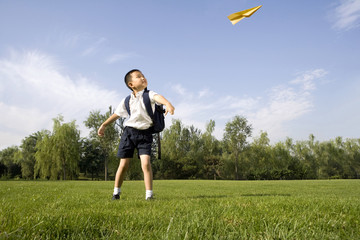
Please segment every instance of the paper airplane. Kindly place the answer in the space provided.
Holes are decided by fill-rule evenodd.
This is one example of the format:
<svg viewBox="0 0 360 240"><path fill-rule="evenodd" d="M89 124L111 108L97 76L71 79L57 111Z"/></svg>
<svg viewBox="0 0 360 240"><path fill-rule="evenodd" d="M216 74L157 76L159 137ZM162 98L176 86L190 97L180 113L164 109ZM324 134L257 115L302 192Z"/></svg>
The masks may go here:
<svg viewBox="0 0 360 240"><path fill-rule="evenodd" d="M259 9L263 6L261 5L259 6L245 10L235 13L232 14L228 16L229 19L233 25L234 25L244 18L246 17L250 17L253 14Z"/></svg>

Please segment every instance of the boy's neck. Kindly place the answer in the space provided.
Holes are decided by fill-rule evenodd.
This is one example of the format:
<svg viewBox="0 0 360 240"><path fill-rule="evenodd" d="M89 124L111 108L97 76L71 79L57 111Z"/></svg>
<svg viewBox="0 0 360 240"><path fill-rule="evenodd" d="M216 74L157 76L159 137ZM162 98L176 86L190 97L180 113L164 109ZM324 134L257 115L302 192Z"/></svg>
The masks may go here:
<svg viewBox="0 0 360 240"><path fill-rule="evenodd" d="M146 89L147 88L144 88L140 90L133 89L133 94L136 98L137 93L138 93Z"/></svg>

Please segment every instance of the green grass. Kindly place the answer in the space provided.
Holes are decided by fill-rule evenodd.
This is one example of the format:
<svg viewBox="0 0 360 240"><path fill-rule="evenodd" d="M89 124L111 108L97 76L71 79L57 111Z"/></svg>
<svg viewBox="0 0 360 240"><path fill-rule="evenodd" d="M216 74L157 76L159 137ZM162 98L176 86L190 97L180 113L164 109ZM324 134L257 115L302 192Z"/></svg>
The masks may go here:
<svg viewBox="0 0 360 240"><path fill-rule="evenodd" d="M118 201L110 201L114 182L70 181L8 181L0 182L0 239L360 239L360 180L275 181L182 181L178 180L168 181L154 181L155 201L144 201L145 193L143 181L125 181L122 190L122 199Z"/></svg>

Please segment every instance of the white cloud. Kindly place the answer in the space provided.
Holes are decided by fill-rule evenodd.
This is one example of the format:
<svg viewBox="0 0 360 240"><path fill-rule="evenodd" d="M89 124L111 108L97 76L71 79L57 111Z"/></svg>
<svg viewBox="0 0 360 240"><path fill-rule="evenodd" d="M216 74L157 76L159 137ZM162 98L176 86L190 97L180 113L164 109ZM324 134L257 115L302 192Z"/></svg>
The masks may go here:
<svg viewBox="0 0 360 240"><path fill-rule="evenodd" d="M302 74L294 80L293 80L289 83L296 84L302 84L303 88L303 90L307 91L309 90L313 90L316 88L315 85L314 80L320 78L321 78L327 74L327 73L325 70L321 69L315 69L317 70L309 71L308 71Z"/></svg>
<svg viewBox="0 0 360 240"><path fill-rule="evenodd" d="M36 51L30 51L22 54L13 52L9 58L5 59L0 59L0 77L1 81L0 114L1 115L0 126L1 135L0 140L0 148L14 144L16 145L20 144L20 140L26 136L42 129L51 127L52 123L51 119L60 114L64 116L66 121L76 120L81 130L86 131L83 125L83 122L91 110L100 109L107 109L109 105L117 105L121 99L117 93L103 89L93 82L83 77L71 77L61 72L61 69L54 58ZM16 137L9 139L7 136L11 135L12 133L16 133Z"/></svg>
<svg viewBox="0 0 360 240"><path fill-rule="evenodd" d="M289 133L286 129L286 125L287 123L296 119L313 110L313 99L311 91L316 89L316 81L327 74L326 70L320 69L309 71L300 74L295 80L289 81L289 85L275 87L270 90L270 94L266 98L266 103L261 107L248 112L249 120L253 125L255 134L257 134L262 130L267 132L272 139L277 140L284 139Z"/></svg>
<svg viewBox="0 0 360 240"><path fill-rule="evenodd" d="M191 97L191 92L180 85L175 85L173 88L178 90L179 94L188 93L182 100L175 104L176 109L174 117L182 120L185 125L193 125L198 128L205 129L206 122L212 119L216 122L215 136L221 140L226 122L230 121L235 115L241 115L246 117L254 128L253 132L255 136L262 130L267 132L273 141L281 140L288 136L286 125L288 122L295 120L313 110L313 100L312 93L316 88L316 81L328 73L322 69L311 70L299 74L295 79L290 81L282 86L276 86L269 90L267 95L250 97L251 96L218 96L218 98L212 97L212 100L199 98L195 99Z"/></svg>
<svg viewBox="0 0 360 240"><path fill-rule="evenodd" d="M115 63L116 62L125 60L130 58L135 57L138 55L134 53L124 53L122 54L115 54L110 56L106 59L106 63L111 64Z"/></svg>
<svg viewBox="0 0 360 240"><path fill-rule="evenodd" d="M270 136L274 138L279 139L286 137L287 133L284 127L287 121L291 121L299 117L312 110L313 105L310 96L304 92L287 87L274 87L271 92L267 99L268 103L265 103L264 106L248 113L249 115L249 120L253 125L255 133L261 130L268 132Z"/></svg>
<svg viewBox="0 0 360 240"><path fill-rule="evenodd" d="M360 25L360 0L341 0L339 4L335 9L333 13L332 19L334 19L334 22L333 26L335 29L342 30L348 30L359 27Z"/></svg>
<svg viewBox="0 0 360 240"><path fill-rule="evenodd" d="M178 94L183 96L187 93L186 92L185 88L180 85L182 84L177 84L173 86L172 89Z"/></svg>
<svg viewBox="0 0 360 240"><path fill-rule="evenodd" d="M100 38L94 43L89 47L83 51L82 55L84 56L88 56L92 55L96 53L103 43L107 41L106 38L102 38L104 37Z"/></svg>
<svg viewBox="0 0 360 240"><path fill-rule="evenodd" d="M208 90L210 89L204 89L198 92L198 97L201 98L205 97L206 96L211 96L212 94L213 93Z"/></svg>
<svg viewBox="0 0 360 240"><path fill-rule="evenodd" d="M77 46L82 39L86 37L86 35L77 33L75 33L75 34L66 32L62 34L60 38L61 38L61 40L66 47L70 47L71 48Z"/></svg>

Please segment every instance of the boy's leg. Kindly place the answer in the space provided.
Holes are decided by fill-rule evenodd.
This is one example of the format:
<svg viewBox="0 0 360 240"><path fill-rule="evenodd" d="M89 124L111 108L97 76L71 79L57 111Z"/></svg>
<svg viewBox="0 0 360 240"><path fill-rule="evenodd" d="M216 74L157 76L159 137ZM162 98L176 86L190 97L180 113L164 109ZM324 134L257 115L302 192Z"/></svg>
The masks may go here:
<svg viewBox="0 0 360 240"><path fill-rule="evenodd" d="M119 167L118 167L115 178L115 182L114 187L116 187L120 188L122 184L125 174L125 173L129 166L130 159L132 158L134 151L135 147L133 143L130 138L130 131L132 130L127 127L125 127L125 128L122 135L118 149L117 155L120 159Z"/></svg>
<svg viewBox="0 0 360 240"><path fill-rule="evenodd" d="M142 168L144 176L144 181L146 192L146 199L151 198L152 198L153 180L153 174L150 161L150 155L140 155L141 163Z"/></svg>
<svg viewBox="0 0 360 240"><path fill-rule="evenodd" d="M122 158L120 161L119 166L116 173L115 177L114 190L114 195L119 195L120 193L119 191L121 187L127 170L129 166L130 160L130 158ZM118 190L117 193L115 192L116 188Z"/></svg>

